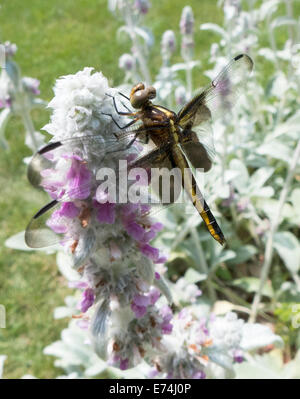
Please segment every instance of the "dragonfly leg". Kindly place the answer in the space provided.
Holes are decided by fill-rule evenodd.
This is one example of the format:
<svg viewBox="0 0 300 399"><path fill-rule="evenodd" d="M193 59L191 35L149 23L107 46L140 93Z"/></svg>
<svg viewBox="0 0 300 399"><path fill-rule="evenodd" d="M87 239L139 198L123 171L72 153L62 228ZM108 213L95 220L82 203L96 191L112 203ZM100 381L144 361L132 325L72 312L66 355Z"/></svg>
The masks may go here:
<svg viewBox="0 0 300 399"><path fill-rule="evenodd" d="M122 96L128 100L129 102L130 100L130 98L122 93L120 92L117 93Z"/></svg>
<svg viewBox="0 0 300 399"><path fill-rule="evenodd" d="M117 113L117 114L126 116L127 114L127 116L132 115L132 111L124 104L122 102L122 105L126 108L128 112L122 112L118 110L115 99L115 96L113 96L109 94L106 93L106 95L112 98L113 100L114 107ZM125 97L125 98L129 100L126 96L120 93L118 94L120 94Z"/></svg>
<svg viewBox="0 0 300 399"><path fill-rule="evenodd" d="M124 150L129 149L137 138L137 135L135 135L133 139L125 146L123 146L125 147L119 150L121 151L126 151ZM113 151L107 151L107 155L109 153L111 153L115 152L115 150Z"/></svg>
<svg viewBox="0 0 300 399"><path fill-rule="evenodd" d="M104 115L111 117L112 120L119 129L122 130L127 128L134 124L138 119L139 118L136 118L132 120L124 126L120 126L117 121L116 121L112 115L113 114L103 113L101 114Z"/></svg>

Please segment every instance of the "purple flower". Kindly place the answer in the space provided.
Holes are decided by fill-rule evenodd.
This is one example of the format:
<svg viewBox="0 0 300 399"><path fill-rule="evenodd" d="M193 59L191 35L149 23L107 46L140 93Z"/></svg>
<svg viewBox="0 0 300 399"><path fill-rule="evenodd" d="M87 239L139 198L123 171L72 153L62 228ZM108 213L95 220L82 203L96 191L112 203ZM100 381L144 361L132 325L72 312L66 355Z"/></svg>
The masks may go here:
<svg viewBox="0 0 300 399"><path fill-rule="evenodd" d="M162 230L163 228L164 227L162 223L158 222L157 222L153 224L152 224L151 228L153 231L158 232Z"/></svg>
<svg viewBox="0 0 300 399"><path fill-rule="evenodd" d="M244 356L242 350L236 349L234 352L233 357L234 355L234 362L238 363L242 363L244 360Z"/></svg>
<svg viewBox="0 0 300 399"><path fill-rule="evenodd" d="M240 199L237 204L237 208L238 212L242 212L246 210L248 207L250 203L249 199L245 197L244 197Z"/></svg>
<svg viewBox="0 0 300 399"><path fill-rule="evenodd" d="M135 58L130 54L124 53L119 59L119 67L127 71L131 71L135 69ZM130 158L129 162L131 160ZM135 155L134 153L133 155Z"/></svg>
<svg viewBox="0 0 300 399"><path fill-rule="evenodd" d="M134 239L138 241L142 241L144 237L145 233L145 231L139 224L134 221L132 221L130 222L124 226L128 234Z"/></svg>
<svg viewBox="0 0 300 399"><path fill-rule="evenodd" d="M150 304L150 299L148 296L136 294L133 299L133 301L131 305L131 308L137 318L141 318L142 317L146 314L148 305Z"/></svg>
<svg viewBox="0 0 300 399"><path fill-rule="evenodd" d="M155 279L159 280L161 277L159 273L157 272L155 272Z"/></svg>
<svg viewBox="0 0 300 399"><path fill-rule="evenodd" d="M78 323L76 323L79 328L83 330L88 330L90 325L90 324L89 320L83 319L81 319L76 322Z"/></svg>
<svg viewBox="0 0 300 399"><path fill-rule="evenodd" d="M115 222L116 212L116 204L107 202L105 203L99 203L96 201L94 201L93 204L96 210L96 214L97 220L101 223L112 224Z"/></svg>
<svg viewBox="0 0 300 399"><path fill-rule="evenodd" d="M160 296L160 291L158 289L154 288L153 287L150 291L149 296L151 305L154 305Z"/></svg>
<svg viewBox="0 0 300 399"><path fill-rule="evenodd" d="M90 288L88 288L83 292L82 297L82 299L79 305L80 310L84 313L93 305L95 298L94 290Z"/></svg>
<svg viewBox="0 0 300 399"><path fill-rule="evenodd" d="M10 108L12 105L12 101L11 97L7 96L5 99L1 99L0 102L0 108Z"/></svg>
<svg viewBox="0 0 300 399"><path fill-rule="evenodd" d="M64 216L68 218L75 218L79 213L80 212L78 208L71 202L64 202L61 207L59 211L60 216Z"/></svg>
<svg viewBox="0 0 300 399"><path fill-rule="evenodd" d="M163 321L161 324L161 329L163 334L169 334L172 332L173 326L170 322L170 321L173 317L173 314L169 306L167 305L165 305L160 311L160 315L162 316L163 320Z"/></svg>
<svg viewBox="0 0 300 399"><path fill-rule="evenodd" d="M5 55L6 57L10 57L14 56L17 50L17 48L16 44L12 43L8 41L7 40L4 44L5 48Z"/></svg>
<svg viewBox="0 0 300 399"><path fill-rule="evenodd" d="M40 93L39 87L40 83L41 82L37 79L28 77L23 77L22 80L23 85L25 90L35 95L39 95Z"/></svg>
<svg viewBox="0 0 300 399"><path fill-rule="evenodd" d="M70 281L68 285L71 288L84 289L88 287L88 283L83 281Z"/></svg>
<svg viewBox="0 0 300 399"><path fill-rule="evenodd" d="M195 379L205 379L206 377L206 375L204 371L200 370L201 371L197 371L193 374L192 378Z"/></svg>
<svg viewBox="0 0 300 399"><path fill-rule="evenodd" d="M66 159L71 159L71 166L66 176L66 179L68 183L68 193L70 198L75 199L86 199L90 194L91 173L80 157L76 155L64 155L63 157Z"/></svg>
<svg viewBox="0 0 300 399"><path fill-rule="evenodd" d="M142 254L155 262L158 258L159 260L159 251L158 249L153 247L148 244L144 244L146 245L142 245L140 249L141 249Z"/></svg>
<svg viewBox="0 0 300 399"><path fill-rule="evenodd" d="M134 6L135 4L135 7L140 13L145 14L148 12L150 5L149 1L147 0L136 0Z"/></svg>
<svg viewBox="0 0 300 399"><path fill-rule="evenodd" d="M70 218L75 218L79 213L79 209L71 202L66 202L62 204L60 209L53 212L50 218L46 221L47 226L51 228L55 233L60 234L66 233L68 230L66 221L63 217Z"/></svg>
<svg viewBox="0 0 300 399"><path fill-rule="evenodd" d="M68 229L63 218L62 218L60 214L60 210L57 210L52 213L51 217L47 220L46 225L52 229L55 233L59 234L63 234L67 232L69 230Z"/></svg>
<svg viewBox="0 0 300 399"><path fill-rule="evenodd" d="M209 331L206 325L207 322L206 318L201 318L199 321L199 330L205 334L205 335L209 335Z"/></svg>
<svg viewBox="0 0 300 399"><path fill-rule="evenodd" d="M180 28L182 35L190 35L193 33L194 25L194 18L192 8L189 6L187 6L183 8L183 9L180 22Z"/></svg>
<svg viewBox="0 0 300 399"><path fill-rule="evenodd" d="M120 370L127 370L129 365L129 359L121 359L120 362Z"/></svg>
<svg viewBox="0 0 300 399"><path fill-rule="evenodd" d="M148 376L151 380L152 379L156 377L159 373L157 369L155 368L153 368L149 371Z"/></svg>
<svg viewBox="0 0 300 399"><path fill-rule="evenodd" d="M156 264L162 264L166 262L167 261L167 257L165 256L161 256L156 260L153 262Z"/></svg>
<svg viewBox="0 0 300 399"><path fill-rule="evenodd" d="M162 37L161 45L162 49L162 56L167 55L168 57L175 51L176 47L176 41L174 32L172 30L168 30L166 31L165 31Z"/></svg>

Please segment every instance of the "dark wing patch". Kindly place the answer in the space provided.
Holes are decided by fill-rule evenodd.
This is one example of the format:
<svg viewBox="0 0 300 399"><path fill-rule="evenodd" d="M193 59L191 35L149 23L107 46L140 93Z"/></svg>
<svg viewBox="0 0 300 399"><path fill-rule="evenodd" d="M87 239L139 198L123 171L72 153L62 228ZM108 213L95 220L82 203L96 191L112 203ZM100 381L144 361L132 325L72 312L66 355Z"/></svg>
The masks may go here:
<svg viewBox="0 0 300 399"><path fill-rule="evenodd" d="M198 138L195 132L190 131L188 135L183 132L184 137L189 137L189 140L184 141L180 144L183 150L189 160L195 168L203 169L205 172L209 171L212 165L212 162L204 145L200 143Z"/></svg>
<svg viewBox="0 0 300 399"><path fill-rule="evenodd" d="M176 202L179 198L182 192L182 179L181 174L172 160L172 152L170 142L154 149L147 154L137 159L131 164L130 168L143 168L148 169L151 173L150 196L152 205L156 202L156 198L152 196L157 194L162 205L167 205ZM170 174L171 169L172 173Z"/></svg>

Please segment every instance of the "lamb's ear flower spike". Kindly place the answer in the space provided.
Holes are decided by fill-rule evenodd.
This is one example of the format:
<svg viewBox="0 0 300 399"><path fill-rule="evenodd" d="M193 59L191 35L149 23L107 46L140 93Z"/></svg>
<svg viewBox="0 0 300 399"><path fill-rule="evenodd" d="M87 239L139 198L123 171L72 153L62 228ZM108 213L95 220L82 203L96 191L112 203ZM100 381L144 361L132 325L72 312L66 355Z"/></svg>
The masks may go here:
<svg viewBox="0 0 300 399"><path fill-rule="evenodd" d="M5 129L8 119L14 115L21 116L26 132L25 144L34 152L44 144L44 137L40 133L35 131L33 123L30 114L31 109L38 107L42 107L47 104L36 96L40 94L39 87L39 80L29 77L22 77L20 69L18 65L13 59L17 49L16 45L7 41L4 43L5 55L5 68L2 69L0 76L0 110L2 108L0 120L0 145L7 150L8 146L4 136ZM26 158L23 160L27 163L28 159Z"/></svg>
<svg viewBox="0 0 300 399"><path fill-rule="evenodd" d="M54 89L55 95L50 104L53 110L51 121L45 128L53 137L53 142L74 137L97 136L94 147L86 147L84 152L71 140L65 148L55 153L54 168L44 170L42 185L55 198L59 199L66 190L73 195L56 210L48 221L48 226L57 232L66 234L70 241L64 241L64 250L69 252L73 266L82 278L71 285L83 291L77 307L80 314L76 316L81 327L89 330L90 340L96 353L110 364L123 370L138 365L143 359L152 367L151 376L161 378L205 378L213 374L212 365L231 368L234 362L242 362L243 352L240 346L242 322L232 312L224 318L205 318L197 306L197 298L202 294L197 286L179 279L174 286L178 292L184 291L185 295L177 295L180 301L193 304L193 308L184 308L175 317L157 287L162 289L168 300L172 302L164 281L162 263L167 260L150 242L164 226L147 216L148 206L133 203L119 204L110 202L109 196L97 183L95 175L100 168L107 167L117 170L121 159L135 159L139 149L133 145L124 151L109 154L105 157L98 157L99 150L111 142L112 136L120 133L117 124L124 125L127 121L116 113L111 95L116 97L118 106L122 107L115 90L109 87L106 78L99 72L93 73L92 68L86 68L76 74L63 77L57 81Z"/></svg>
<svg viewBox="0 0 300 399"><path fill-rule="evenodd" d="M194 20L193 11L191 7L187 6L183 8L183 9L180 22L180 27L182 38L181 47L181 51L182 57L186 62L192 60L194 51L194 36L193 38L194 30Z"/></svg>
<svg viewBox="0 0 300 399"><path fill-rule="evenodd" d="M62 202L60 208L53 213L47 223L51 229L68 237L68 241L64 241L65 250L69 252L73 260L73 267L79 271L81 278L76 287L84 290L78 308L84 316L84 328L89 318L90 326L91 340L97 353L114 365L122 369L134 366L145 356L148 347L159 348L162 336L171 332L172 311L157 303L161 293L154 287L156 283L155 264L166 261L157 249L149 243L162 228L161 224L149 218L145 212L149 208L138 204L121 204L110 202L110 197L97 186L96 173L102 168L110 168L118 172L119 160L136 158L137 150L134 144L124 151L108 154L105 158L97 156L97 150L111 144L112 137L121 133L117 125L125 125L127 120L117 114L111 96L117 96L116 91L108 86L107 79L99 72L93 73L91 68L86 68L76 74L65 76L58 80L54 88L55 96L49 105L53 110L51 121L45 128L52 135L54 141L89 135L98 135L93 148L85 146L85 152L79 149L78 144L72 145L72 141L62 150L55 152L55 166L43 172L42 186L54 198L58 199L66 192L70 193L68 202Z"/></svg>
<svg viewBox="0 0 300 399"><path fill-rule="evenodd" d="M161 54L163 61L164 65L168 65L172 54L173 54L176 49L176 40L174 32L172 30L169 30L165 31L162 37L161 44Z"/></svg>

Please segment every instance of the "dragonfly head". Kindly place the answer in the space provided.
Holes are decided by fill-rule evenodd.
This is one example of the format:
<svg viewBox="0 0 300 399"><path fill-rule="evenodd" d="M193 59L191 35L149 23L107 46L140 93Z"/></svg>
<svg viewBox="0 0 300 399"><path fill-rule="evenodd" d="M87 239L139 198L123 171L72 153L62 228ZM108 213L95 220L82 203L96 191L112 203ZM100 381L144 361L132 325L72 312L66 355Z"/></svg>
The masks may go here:
<svg viewBox="0 0 300 399"><path fill-rule="evenodd" d="M140 108L145 105L152 99L156 97L156 90L154 87L150 86L146 88L144 84L143 83L139 83L132 89L130 95L130 99L131 105L135 108Z"/></svg>

